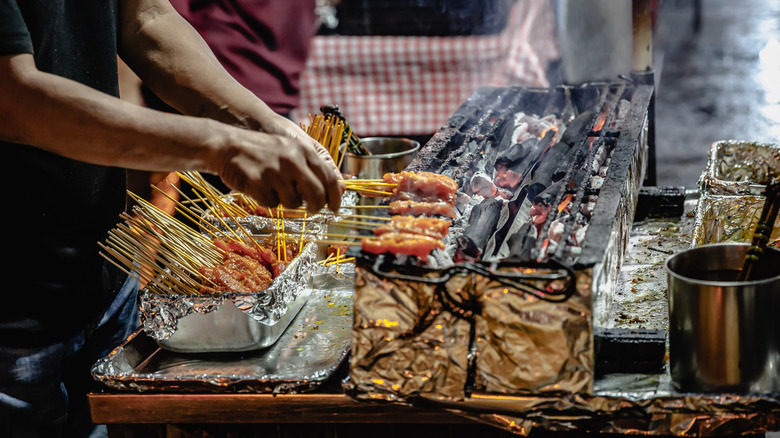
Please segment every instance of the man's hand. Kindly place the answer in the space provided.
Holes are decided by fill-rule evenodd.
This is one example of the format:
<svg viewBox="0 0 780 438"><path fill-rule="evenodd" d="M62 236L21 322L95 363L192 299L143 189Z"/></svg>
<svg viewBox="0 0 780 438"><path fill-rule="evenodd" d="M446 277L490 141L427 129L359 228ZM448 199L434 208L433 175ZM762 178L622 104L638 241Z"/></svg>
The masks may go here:
<svg viewBox="0 0 780 438"><path fill-rule="evenodd" d="M315 151L319 155L326 161L339 176L340 179L343 179L339 169L327 149L303 131L300 127L290 120L282 116L274 114L274 116L269 117L262 121L262 130L267 133L280 135L289 137L310 145Z"/></svg>
<svg viewBox="0 0 780 438"><path fill-rule="evenodd" d="M282 135L267 134L243 129L235 129L229 140L230 144L224 145L218 149L218 162L216 170L224 182L233 189L247 194L265 206L272 207L280 204L288 208L297 208L305 202L308 211L313 213L322 208L326 203L333 212L339 209L344 186L332 160L328 161L320 155L309 140Z"/></svg>

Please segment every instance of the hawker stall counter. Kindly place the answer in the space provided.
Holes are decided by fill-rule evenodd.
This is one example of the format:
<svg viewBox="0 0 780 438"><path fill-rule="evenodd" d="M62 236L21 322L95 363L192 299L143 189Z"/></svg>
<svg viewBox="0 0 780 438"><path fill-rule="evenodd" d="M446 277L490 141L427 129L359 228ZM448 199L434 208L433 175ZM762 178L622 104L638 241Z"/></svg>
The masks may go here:
<svg viewBox="0 0 780 438"><path fill-rule="evenodd" d="M263 394L260 375L232 381L210 381L205 375L188 382L171 383L170 390L159 382L128 379L124 390L101 384L88 396L93 420L108 427L109 436L211 437L236 436L306 437L355 436L405 437L422 436L514 436L566 432L573 436L590 433L666 436L714 436L756 434L780 430L780 398L770 395L676 393L670 378L665 332L669 327L663 261L671 254L689 247L694 228L694 211L698 196L694 190L648 188L641 194L614 300L607 312L606 325L597 328L597 334L596 376L592 395L576 394L509 396L474 394L465 402L419 399L412 406L398 403L356 401L341 390L349 374L349 355L329 361L321 375L312 372L312 381L267 386ZM334 311L333 296L351 291L331 291L327 285L317 290L280 341L297 340L298 330L343 330L353 322L351 313ZM248 358L240 355L209 355L195 359L229 368ZM155 359L153 347L150 356L132 358L139 370L160 371L164 358ZM330 322L325 323L310 311L329 313ZM305 344L298 343L285 354L292 355ZM139 333L131 343L149 342ZM141 345L134 352L149 354ZM303 360L299 366L317 368ZM615 359L616 352L624 351L623 358ZM627 335L615 341L615 333ZM280 362L285 356L282 348L279 352ZM200 388L192 383L200 379Z"/></svg>

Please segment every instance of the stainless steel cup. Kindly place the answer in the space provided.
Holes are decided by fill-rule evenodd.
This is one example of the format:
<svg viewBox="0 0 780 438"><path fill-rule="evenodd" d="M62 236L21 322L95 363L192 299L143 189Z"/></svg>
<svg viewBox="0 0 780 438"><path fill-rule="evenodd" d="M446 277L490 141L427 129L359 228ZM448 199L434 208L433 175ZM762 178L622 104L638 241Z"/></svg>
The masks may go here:
<svg viewBox="0 0 780 438"><path fill-rule="evenodd" d="M381 179L385 173L396 173L401 171L409 165L420 147L420 142L406 138L384 137L361 138L361 142L372 155L359 155L348 153L343 162L342 173L346 175L353 175L360 179ZM357 203L363 205L378 205L383 197L361 196Z"/></svg>
<svg viewBox="0 0 780 438"><path fill-rule="evenodd" d="M770 393L780 391L780 274L780 251L768 248L754 281L736 282L749 244L714 244L693 248L674 255L668 259L665 266L668 273L670 358L672 380L677 390L684 392L709 392Z"/></svg>
<svg viewBox="0 0 780 438"><path fill-rule="evenodd" d="M394 173L402 171L412 160L415 154L420 148L420 142L406 138L382 137L361 138L362 143L372 155L359 155L348 153L344 160L343 173L355 176L360 179L374 179L381 178L386 173Z"/></svg>

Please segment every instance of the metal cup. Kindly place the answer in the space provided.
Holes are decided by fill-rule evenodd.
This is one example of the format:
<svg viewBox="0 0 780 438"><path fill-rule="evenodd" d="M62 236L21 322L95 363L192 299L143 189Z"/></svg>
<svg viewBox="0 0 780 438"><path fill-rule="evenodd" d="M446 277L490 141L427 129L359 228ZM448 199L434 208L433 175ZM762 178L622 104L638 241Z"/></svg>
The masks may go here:
<svg viewBox="0 0 780 438"><path fill-rule="evenodd" d="M342 164L342 173L346 175L353 175L360 179L381 179L385 173L398 173L407 167L420 147L420 142L406 138L384 137L367 137L360 140L370 155L359 155L348 152ZM362 196L358 203L364 205L377 205L382 198Z"/></svg>
<svg viewBox="0 0 780 438"><path fill-rule="evenodd" d="M420 148L420 142L406 138L384 137L367 137L360 140L370 155L358 155L351 153L347 153L342 170L346 174L353 175L360 179L375 179L382 178L385 173L394 173L402 171L412 160L415 154Z"/></svg>
<svg viewBox="0 0 780 438"><path fill-rule="evenodd" d="M683 392L707 392L770 393L780 391L780 318L777 314L780 309L780 251L767 248L754 280L745 282L736 281L749 245L743 244L713 244L682 251L668 259L665 266L668 274L669 311L670 318L669 329L671 376L676 389Z"/></svg>

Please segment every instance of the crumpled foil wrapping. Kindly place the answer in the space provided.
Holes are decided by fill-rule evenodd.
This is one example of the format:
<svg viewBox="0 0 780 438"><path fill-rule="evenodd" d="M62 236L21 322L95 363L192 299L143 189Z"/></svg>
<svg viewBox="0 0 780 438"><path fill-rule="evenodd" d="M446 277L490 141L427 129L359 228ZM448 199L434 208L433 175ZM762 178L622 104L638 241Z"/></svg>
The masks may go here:
<svg viewBox="0 0 780 438"><path fill-rule="evenodd" d="M315 288L308 292L309 298L276 343L267 348L237 354L231 353L192 354L171 352L160 348L157 342L140 329L92 366L91 372L94 379L112 389L138 392L161 391L168 393L259 393L291 394L311 391L318 388L333 376L348 355L351 340L353 289L348 266L337 276L326 273L317 274L314 283Z"/></svg>
<svg viewBox="0 0 780 438"><path fill-rule="evenodd" d="M254 293L229 293L216 296L166 295L150 294L143 289L139 295L140 318L143 328L148 335L157 340L166 340L175 333L180 320L192 314L209 314L228 302L232 302L243 314L260 324L271 325L278 321L287 311L288 305L306 290L311 274L317 269L316 260L318 246L314 241L305 245L298 255L267 289Z"/></svg>
<svg viewBox="0 0 780 438"><path fill-rule="evenodd" d="M558 285L573 283L567 299L551 302L478 272L465 271L451 276L440 285L377 274L359 263L356 271L353 338L349 380L344 385L345 392L359 400L381 400L408 403L425 396L442 397L451 400L464 400L473 390L501 394L534 394L562 391L591 393L593 383L593 352L590 278L582 281L572 273ZM431 271L421 277L435 280L439 274Z"/></svg>
<svg viewBox="0 0 780 438"><path fill-rule="evenodd" d="M661 436L755 436L761 433L780 430L780 399L769 397L727 394L720 395L676 394L670 392L668 375L659 382L658 376L619 375L607 384L605 390L597 389L595 395L563 394L555 396L516 397L510 396L497 397L487 394L474 394L469 400L459 403L431 399L426 402L445 407L454 413L526 437L535 429L556 432L600 433Z"/></svg>
<svg viewBox="0 0 780 438"><path fill-rule="evenodd" d="M698 246L706 244L725 242L737 242L750 243L757 223L761 215L765 197L752 195L715 195L701 194L696 210L692 246ZM780 235L780 216L775 222L769 245L777 246Z"/></svg>
<svg viewBox="0 0 780 438"><path fill-rule="evenodd" d="M699 187L704 194L717 195L754 195L759 194L766 184L774 177L780 176L780 145L763 143L732 140L726 140L712 143L707 165L699 180Z"/></svg>

